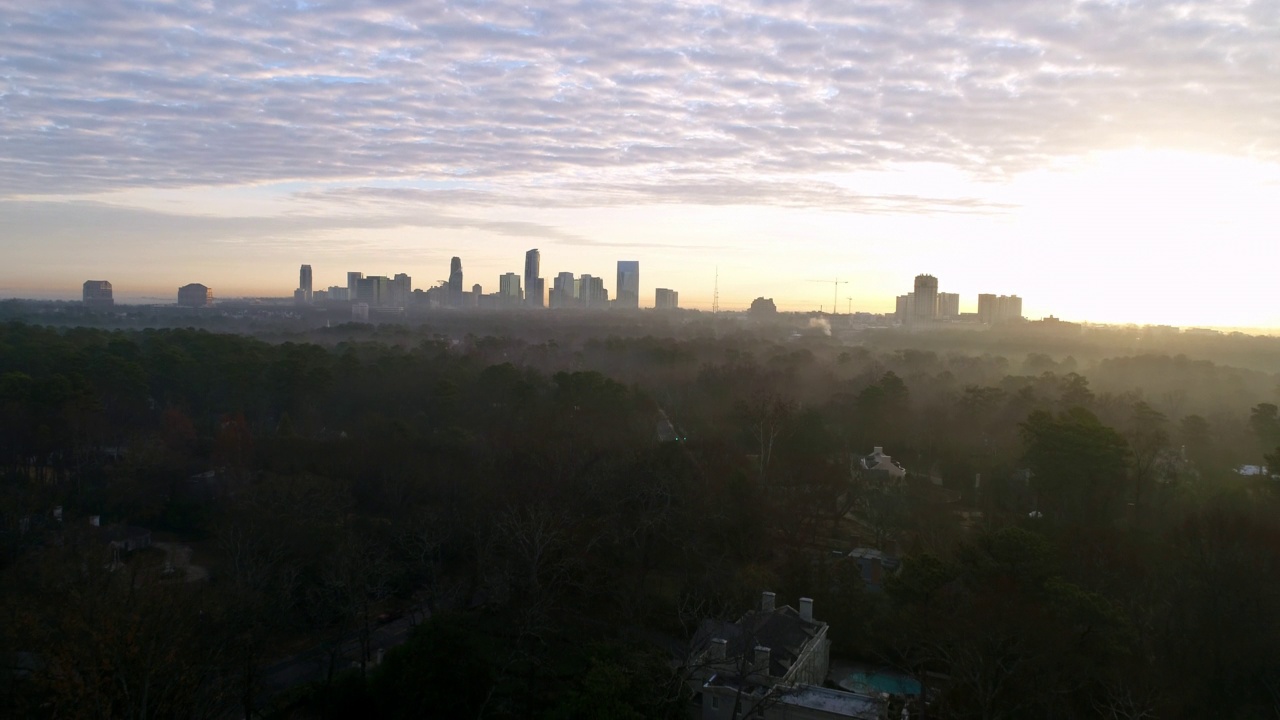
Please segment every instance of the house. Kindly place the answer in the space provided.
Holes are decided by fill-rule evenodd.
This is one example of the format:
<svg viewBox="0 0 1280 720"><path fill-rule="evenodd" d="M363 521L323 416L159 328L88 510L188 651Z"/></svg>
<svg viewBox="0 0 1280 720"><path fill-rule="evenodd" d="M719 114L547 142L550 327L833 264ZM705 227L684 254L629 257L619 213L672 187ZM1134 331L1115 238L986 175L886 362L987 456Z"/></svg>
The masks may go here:
<svg viewBox="0 0 1280 720"><path fill-rule="evenodd" d="M877 446L872 453L857 459L856 467L864 473L873 473L888 479L897 480L904 478L907 472L905 468L883 452L883 447Z"/></svg>
<svg viewBox="0 0 1280 720"><path fill-rule="evenodd" d="M829 667L828 624L813 618L813 599L800 598L798 610L789 606L775 607L775 593L763 592L759 609L747 612L736 622L705 620L700 627L690 648L690 685L694 692L694 714L705 720L727 720L732 717L773 719L794 718L821 720L840 718L878 720L884 716L885 706L883 699L821 687Z"/></svg>

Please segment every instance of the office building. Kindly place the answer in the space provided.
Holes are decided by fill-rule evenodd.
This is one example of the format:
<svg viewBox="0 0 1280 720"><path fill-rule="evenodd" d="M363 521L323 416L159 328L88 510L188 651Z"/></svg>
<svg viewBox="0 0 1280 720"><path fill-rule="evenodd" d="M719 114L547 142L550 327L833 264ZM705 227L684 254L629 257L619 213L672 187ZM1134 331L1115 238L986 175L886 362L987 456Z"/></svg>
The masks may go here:
<svg viewBox="0 0 1280 720"><path fill-rule="evenodd" d="M214 298L212 289L202 284L196 283L181 286L178 291L178 297L177 301L178 305L192 307L207 307L212 305Z"/></svg>
<svg viewBox="0 0 1280 720"><path fill-rule="evenodd" d="M352 304L352 322L368 322L370 317L370 306L366 303L359 302Z"/></svg>
<svg viewBox="0 0 1280 720"><path fill-rule="evenodd" d="M385 303L386 306L404 308L409 306L412 290L412 282L411 277L403 273L398 273L391 280L388 285L388 296Z"/></svg>
<svg viewBox="0 0 1280 720"><path fill-rule="evenodd" d="M302 292L301 302L306 303L311 303L313 299L313 288L312 269L309 264L302 264L300 270L298 289Z"/></svg>
<svg viewBox="0 0 1280 720"><path fill-rule="evenodd" d="M100 280L90 280L83 283L82 292L82 303L88 310L110 310L114 307L113 290L110 281Z"/></svg>
<svg viewBox="0 0 1280 720"><path fill-rule="evenodd" d="M678 292L670 289L662 288L655 289L655 308L659 310L673 310L678 308Z"/></svg>
<svg viewBox="0 0 1280 720"><path fill-rule="evenodd" d="M363 302L371 307L391 306L392 298L392 279L385 276L369 276L356 279L355 293L352 299L357 302Z"/></svg>
<svg viewBox="0 0 1280 720"><path fill-rule="evenodd" d="M617 277L615 306L623 308L639 308L639 261L617 261Z"/></svg>
<svg viewBox="0 0 1280 720"><path fill-rule="evenodd" d="M517 307L523 302L523 296L521 288L521 279L519 275L513 272L509 272L500 276L499 287L499 305L503 307Z"/></svg>
<svg viewBox="0 0 1280 720"><path fill-rule="evenodd" d="M571 272L560 272L553 280L553 285L548 297L548 306L555 309L571 308L577 305L577 299L576 280Z"/></svg>
<svg viewBox="0 0 1280 720"><path fill-rule="evenodd" d="M355 302L358 298L358 285L363 276L363 272L347 272L347 279L348 299Z"/></svg>
<svg viewBox="0 0 1280 720"><path fill-rule="evenodd" d="M454 307L459 307L463 305L463 275L462 266L460 258L455 256L451 259L448 283L448 294L449 304Z"/></svg>
<svg viewBox="0 0 1280 720"><path fill-rule="evenodd" d="M938 293L938 317L943 318L954 319L959 316L959 294L955 293Z"/></svg>
<svg viewBox="0 0 1280 720"><path fill-rule="evenodd" d="M540 253L538 249L532 249L526 252L524 275L524 284L526 303L529 307L544 307L544 287L540 272Z"/></svg>
<svg viewBox="0 0 1280 720"><path fill-rule="evenodd" d="M926 274L916 276L914 288L914 307L911 317L914 322L930 322L938 317L938 281L936 277Z"/></svg>
<svg viewBox="0 0 1280 720"><path fill-rule="evenodd" d="M589 309L602 309L608 307L609 296L603 285L603 279L585 274L578 279L578 296L580 306Z"/></svg>

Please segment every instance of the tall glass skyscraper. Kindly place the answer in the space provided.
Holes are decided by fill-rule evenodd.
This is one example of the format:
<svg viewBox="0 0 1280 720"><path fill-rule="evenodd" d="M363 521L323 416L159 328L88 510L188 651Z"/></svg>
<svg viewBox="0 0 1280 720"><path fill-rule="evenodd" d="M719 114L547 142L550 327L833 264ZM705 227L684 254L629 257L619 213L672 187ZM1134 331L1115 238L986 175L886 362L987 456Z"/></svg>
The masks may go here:
<svg viewBox="0 0 1280 720"><path fill-rule="evenodd" d="M303 264L300 269L300 279L298 287L302 292L304 302L308 303L312 302L313 290L312 267L308 264Z"/></svg>
<svg viewBox="0 0 1280 720"><path fill-rule="evenodd" d="M617 278L615 306L625 308L639 308L639 261L617 261Z"/></svg>
<svg viewBox="0 0 1280 720"><path fill-rule="evenodd" d="M451 260L448 284L448 304L453 307L458 307L462 306L463 292L463 275L462 266L460 258L455 256Z"/></svg>
<svg viewBox="0 0 1280 720"><path fill-rule="evenodd" d="M544 297L542 282L539 276L540 270L540 253L538 249L530 249L526 254L524 272L524 287L526 304L531 307L544 307Z"/></svg>

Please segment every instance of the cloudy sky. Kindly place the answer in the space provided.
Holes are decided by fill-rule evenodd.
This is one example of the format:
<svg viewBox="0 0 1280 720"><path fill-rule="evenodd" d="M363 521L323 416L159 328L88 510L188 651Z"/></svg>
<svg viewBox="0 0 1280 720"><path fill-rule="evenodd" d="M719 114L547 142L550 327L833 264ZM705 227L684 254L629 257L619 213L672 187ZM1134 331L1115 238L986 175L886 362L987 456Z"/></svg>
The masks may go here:
<svg viewBox="0 0 1280 720"><path fill-rule="evenodd" d="M171 297L180 283L205 282L220 296L291 294L300 262L313 265L318 286L344 284L346 271L411 274L420 288L447 277L449 257L461 255L467 280L495 290L499 273L521 270L524 249L541 248L544 276L564 270L612 277L616 259L640 260L643 299L656 287L675 287L687 306L709 306L718 267L722 307L744 307L756 295L773 296L783 309L829 308L838 277L841 309L889 310L917 273L931 272L971 310L979 292L1019 293L1029 316L1280 328L1280 0L1192 2L990 0L950 1L781 0L556 2L108 0L0 0L0 296L75 296L85 278L109 278L121 298Z"/></svg>

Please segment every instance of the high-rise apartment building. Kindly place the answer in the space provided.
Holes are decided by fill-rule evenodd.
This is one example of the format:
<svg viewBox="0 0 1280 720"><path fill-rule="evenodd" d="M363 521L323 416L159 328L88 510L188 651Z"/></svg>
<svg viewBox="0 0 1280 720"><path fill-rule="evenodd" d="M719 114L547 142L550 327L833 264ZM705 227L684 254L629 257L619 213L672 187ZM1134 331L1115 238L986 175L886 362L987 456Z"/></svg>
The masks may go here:
<svg viewBox="0 0 1280 720"><path fill-rule="evenodd" d="M448 286L448 301L450 306L459 307L463 305L463 277L462 264L460 258L455 256L451 259Z"/></svg>
<svg viewBox="0 0 1280 720"><path fill-rule="evenodd" d="M997 309L996 314L999 322L1004 322L1019 321L1023 319L1022 310L1022 299L1014 294L1009 296L1000 296L997 302Z"/></svg>
<svg viewBox="0 0 1280 720"><path fill-rule="evenodd" d="M657 288L655 291L655 308L659 310L673 310L678 308L678 292L667 288Z"/></svg>
<svg viewBox="0 0 1280 720"><path fill-rule="evenodd" d="M926 274L916 276L914 287L914 309L912 315L913 320L920 322L926 322L934 320L938 314L938 281L936 277Z"/></svg>
<svg viewBox="0 0 1280 720"><path fill-rule="evenodd" d="M301 301L305 303L311 303L313 298L313 286L312 269L309 264L304 264L300 266L299 284L298 289L302 291Z"/></svg>
<svg viewBox="0 0 1280 720"><path fill-rule="evenodd" d="M214 298L212 289L202 284L196 283L181 286L178 290L177 304L182 306L195 307L207 307L212 305Z"/></svg>
<svg viewBox="0 0 1280 720"><path fill-rule="evenodd" d="M540 275L540 253L538 249L531 249L526 252L524 271L524 285L526 304L531 307L544 307L544 288L542 279Z"/></svg>
<svg viewBox="0 0 1280 720"><path fill-rule="evenodd" d="M995 324L1013 321L1022 320L1022 299L1016 295L1006 296L998 296L994 294L979 294L978 299L978 318L981 323L988 324Z"/></svg>
<svg viewBox="0 0 1280 720"><path fill-rule="evenodd" d="M979 322L985 324L992 324L995 320L997 296L993 294L978 294L978 309L977 313Z"/></svg>
<svg viewBox="0 0 1280 720"><path fill-rule="evenodd" d="M625 308L639 308L639 261L617 261L617 277L615 306Z"/></svg>
<svg viewBox="0 0 1280 720"><path fill-rule="evenodd" d="M100 280L90 280L83 283L82 292L82 303L88 310L110 310L114 307L113 290L110 281Z"/></svg>
<svg viewBox="0 0 1280 720"><path fill-rule="evenodd" d="M941 318L949 318L953 319L959 317L959 294L955 293L944 293L940 292L938 295L938 316Z"/></svg>
<svg viewBox="0 0 1280 720"><path fill-rule="evenodd" d="M905 325L911 323L914 316L915 298L914 291L905 295L896 296L895 318L898 323Z"/></svg>

